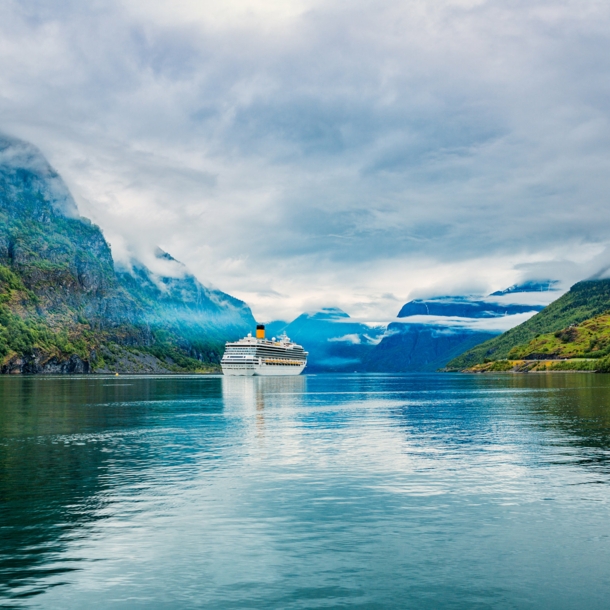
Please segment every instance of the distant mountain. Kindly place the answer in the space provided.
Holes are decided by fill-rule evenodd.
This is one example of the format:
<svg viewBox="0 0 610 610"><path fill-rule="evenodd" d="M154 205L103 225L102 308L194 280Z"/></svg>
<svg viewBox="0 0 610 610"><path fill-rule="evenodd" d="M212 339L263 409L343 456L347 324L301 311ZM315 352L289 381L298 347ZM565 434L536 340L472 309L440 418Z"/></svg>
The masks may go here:
<svg viewBox="0 0 610 610"><path fill-rule="evenodd" d="M474 346L495 336L498 332L488 331L481 331L428 324L409 324L391 323L386 334L381 342L372 349L365 362L366 371L384 372L435 371L445 366L448 361Z"/></svg>
<svg viewBox="0 0 610 610"><path fill-rule="evenodd" d="M403 306L396 317L401 318L419 315L471 318L489 318L502 317L537 310L541 310L544 306L515 304L502 304L491 301L481 300L472 297L462 296L454 297L444 296L424 300L418 299L411 301Z"/></svg>
<svg viewBox="0 0 610 610"><path fill-rule="evenodd" d="M350 372L358 371L385 372L436 371L464 352L502 333L510 317L520 314L532 314L541 310L544 305L519 304L519 293L513 287L501 293L502 303L497 297L467 296L442 296L425 299L416 299L405 304L398 313L399 322L392 322L386 328L369 326L352 320L347 313L337 308L325 308L315 313L303 314L290 323L275 321L266 325L268 337L278 336L284 331L293 339L304 346L309 353L307 372L339 371ZM528 292L533 283L524 285L524 292ZM545 283L551 287L554 282Z"/></svg>
<svg viewBox="0 0 610 610"><path fill-rule="evenodd" d="M173 264L172 277L159 276L135 260L130 267L116 270L109 246L98 227L79 215L76 205L65 184L34 146L0 135L0 371L25 373L110 371L159 372L202 369L217 366L225 340L241 336L255 324L252 314L245 304L219 291L206 289L179 263L162 251L156 255Z"/></svg>
<svg viewBox="0 0 610 610"><path fill-rule="evenodd" d="M540 311L544 306L517 303L521 292L531 292L532 282L520 286L525 289L517 291L517 285L488 297L466 296L443 296L426 299L416 299L405 304L396 316L403 321L391 323L382 339L368 355L365 364L366 370L403 372L412 371L433 371L443 367L450 361L464 352L499 335L510 316ZM499 302L492 297L510 295L515 302Z"/></svg>
<svg viewBox="0 0 610 610"><path fill-rule="evenodd" d="M489 296L501 296L509 294L520 293L543 292L555 291L558 290L559 281L555 280L543 280L541 281L529 281L519 284L514 285L504 290L494 292Z"/></svg>
<svg viewBox="0 0 610 610"><path fill-rule="evenodd" d="M306 372L320 372L325 371L344 372L363 371L366 358L385 331L384 327L373 328L352 320L347 313L338 308L329 307L313 313L304 313L282 328L276 321L266 326L267 336L278 335L284 330L291 339L302 345L309 353Z"/></svg>
<svg viewBox="0 0 610 610"><path fill-rule="evenodd" d="M289 324L288 322L280 320L276 320L265 324L266 330L266 336L271 338L275 336L275 337L279 337Z"/></svg>
<svg viewBox="0 0 610 610"><path fill-rule="evenodd" d="M137 260L133 260L129 268L122 266L117 267L117 276L122 287L143 306L140 321L154 329L158 327L167 331L171 329L180 337L187 338L190 343L200 341L203 330L207 341L224 342L228 336L235 337L242 336L247 332L252 330L256 323L248 306L243 302L220 291L206 288L190 273L184 265L162 250L158 248L155 254L157 259L167 262L174 275L157 275Z"/></svg>
<svg viewBox="0 0 610 610"><path fill-rule="evenodd" d="M577 324L604 313L610 309L610 279L584 281L576 284L566 293L527 321L509 330L501 335L479 345L452 360L447 365L448 369L463 370L489 360L497 360L507 358L512 349L530 342L538 335L552 333L564 329L572 324Z"/></svg>

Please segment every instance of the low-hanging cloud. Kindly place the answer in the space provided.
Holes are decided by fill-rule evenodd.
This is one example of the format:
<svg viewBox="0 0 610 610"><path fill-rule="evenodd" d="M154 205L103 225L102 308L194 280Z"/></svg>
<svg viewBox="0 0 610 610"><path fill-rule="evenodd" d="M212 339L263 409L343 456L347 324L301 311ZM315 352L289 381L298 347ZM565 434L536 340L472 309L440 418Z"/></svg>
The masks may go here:
<svg viewBox="0 0 610 610"><path fill-rule="evenodd" d="M428 316L420 315L403 318L397 318L394 322L398 324L409 325L427 325L446 330L447 332L468 330L490 332L504 332L526 321L538 312L534 311L491 318L465 318L453 316Z"/></svg>
<svg viewBox="0 0 610 610"><path fill-rule="evenodd" d="M0 129L38 145L70 185L82 213L101 225L119 259L149 256L158 245L186 264L198 277L250 302L258 318L290 318L314 304L338 305L355 316L390 318L400 309L387 293L404 300L414 291L459 284L501 289L522 278L558 278L567 284L609 267L610 216L606 213L610 181L610 132L607 75L610 59L610 4L584 0L440 0L325 2L229 1L225 3L159 0L141 1L9 0L0 4Z"/></svg>

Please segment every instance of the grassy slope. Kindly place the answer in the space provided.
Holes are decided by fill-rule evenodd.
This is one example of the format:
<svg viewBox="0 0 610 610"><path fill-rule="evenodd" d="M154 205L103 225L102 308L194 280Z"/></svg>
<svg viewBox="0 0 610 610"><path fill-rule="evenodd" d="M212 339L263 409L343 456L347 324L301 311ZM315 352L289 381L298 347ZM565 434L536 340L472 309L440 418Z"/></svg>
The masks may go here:
<svg viewBox="0 0 610 610"><path fill-rule="evenodd" d="M555 371L572 372L580 371L585 372L610 372L610 359L607 357L596 359L579 359L552 361L548 360L544 361L518 360L500 360L482 364L476 365L468 370L468 372L477 373L490 373L505 372L518 373L541 372L551 372Z"/></svg>
<svg viewBox="0 0 610 610"><path fill-rule="evenodd" d="M610 280L604 280L586 281L580 282L573 286L571 290L537 314L522 324L506 332L499 336L477 346L448 363L447 369L454 370L463 370L486 361L507 358L510 352L514 347L528 343L539 334L550 333L566 328L571 324L577 324L610 310Z"/></svg>
<svg viewBox="0 0 610 610"><path fill-rule="evenodd" d="M577 326L571 326L556 332L539 335L527 344L517 346L510 351L508 357L512 359L520 359L536 357L573 358L602 358L610 354L610 315L604 314L585 321Z"/></svg>
<svg viewBox="0 0 610 610"><path fill-rule="evenodd" d="M602 314L576 325L571 325L559 331L538 335L528 343L514 347L510 351L507 359L498 360L476 365L469 370L473 372L507 372L572 371L610 372L610 314Z"/></svg>

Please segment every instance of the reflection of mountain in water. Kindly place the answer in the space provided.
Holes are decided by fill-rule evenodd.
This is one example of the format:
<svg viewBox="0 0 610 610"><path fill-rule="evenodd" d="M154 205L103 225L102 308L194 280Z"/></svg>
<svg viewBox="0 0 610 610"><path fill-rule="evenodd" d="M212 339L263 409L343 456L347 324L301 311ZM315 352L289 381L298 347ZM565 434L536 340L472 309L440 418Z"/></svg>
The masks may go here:
<svg viewBox="0 0 610 610"><path fill-rule="evenodd" d="M179 463L186 469L197 453L197 461L213 446L218 454L219 436L225 433L223 426L208 426L206 438L189 436L189 417L172 419L172 442L159 442L158 435L167 433L167 429L153 430L165 410L172 416L221 412L220 380L194 380L190 383L174 378L138 378L100 379L11 377L0 380L0 520L2 527L0 550L0 598L28 598L45 590L51 580L57 584L63 580L62 574L80 568L76 562L61 562L60 557L69 545L87 537L120 487L129 486L129 478L121 475L136 468L140 483L156 473L159 467Z"/></svg>
<svg viewBox="0 0 610 610"><path fill-rule="evenodd" d="M457 385L453 375L424 375L381 378L379 385L389 388L399 385L406 398L404 404L391 409L392 416L408 437L424 453L429 449L432 456L437 455L439 448L457 452L468 452L470 447L510 447L512 435L528 435L537 429L545 433L545 443L552 447L553 463L558 464L556 446L562 447L561 453L566 464L586 467L589 472L610 475L610 377L605 375L583 374L545 374L482 376L461 376ZM547 459L537 444L539 454L534 459L543 462Z"/></svg>
<svg viewBox="0 0 610 610"><path fill-rule="evenodd" d="M135 605L223 607L231 599L235 606L285 607L287 597L311 605L310 582L330 587L321 602L350 604L361 599L362 579L377 563L380 567L365 584L369 588L389 574L377 589L403 600L407 589L391 590L393 574L419 575L425 563L427 574L441 574L411 606L430 601L434 586L442 603L448 562L456 566L454 591L462 591L465 570L484 576L487 606L493 607L505 582L490 579L519 563L513 607L525 598L521 584L534 574L528 596L537 590L540 572L552 583L558 574L555 556L564 556L561 578L594 576L585 584L607 582L589 569L604 565L605 497L608 474L610 379L604 375L469 376L465 375L346 375L269 378L0 378L0 501L2 597L31 596L63 581L74 583L34 600L44 607L108 607L120 600L136 600ZM347 582L349 595L338 597L334 582ZM463 606L482 593L478 581ZM346 549L365 549L356 562ZM467 559L472 549L483 551L472 564ZM549 504L546 496L556 492L560 500ZM494 563L499 553L511 563ZM529 556L533 539L540 551Z"/></svg>
<svg viewBox="0 0 610 610"><path fill-rule="evenodd" d="M609 375L581 374L509 375L511 388L538 390L536 400L525 403L540 427L561 434L561 442L577 451L566 456L566 463L574 463L595 469L606 475L610 474L610 394Z"/></svg>
<svg viewBox="0 0 610 610"><path fill-rule="evenodd" d="M222 458L222 447L235 445L225 437L238 431L216 416L226 408L253 409L259 431L264 431L264 409L284 405L286 400L297 399L306 391L307 377L156 378L124 377L115 378L68 378L4 377L0 381L0 522L2 529L0 548L0 598L29 598L70 577L61 575L80 568L78 563L64 561L69 545L85 541L119 496L137 497L150 481L173 476L172 469L178 468L182 480L201 470L216 468ZM201 416L212 416L202 425Z"/></svg>

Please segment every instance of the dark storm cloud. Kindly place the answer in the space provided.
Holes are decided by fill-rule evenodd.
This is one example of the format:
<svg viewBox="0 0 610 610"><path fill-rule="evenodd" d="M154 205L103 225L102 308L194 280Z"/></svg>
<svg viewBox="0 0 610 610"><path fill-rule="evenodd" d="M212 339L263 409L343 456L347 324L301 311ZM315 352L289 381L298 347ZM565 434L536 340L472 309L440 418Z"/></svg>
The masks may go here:
<svg viewBox="0 0 610 610"><path fill-rule="evenodd" d="M159 244L203 277L251 302L266 316L295 313L307 304L323 303L363 309L377 300L395 308L382 294L408 295L414 289L487 284L495 290L521 277L549 271L568 282L606 267L610 216L606 213L610 179L610 5L592 1L448 1L306 2L245 1L221 3L111 0L94 2L6 1L0 7L0 129L38 144L71 186L82 210L102 226L119 258L150 251Z"/></svg>

